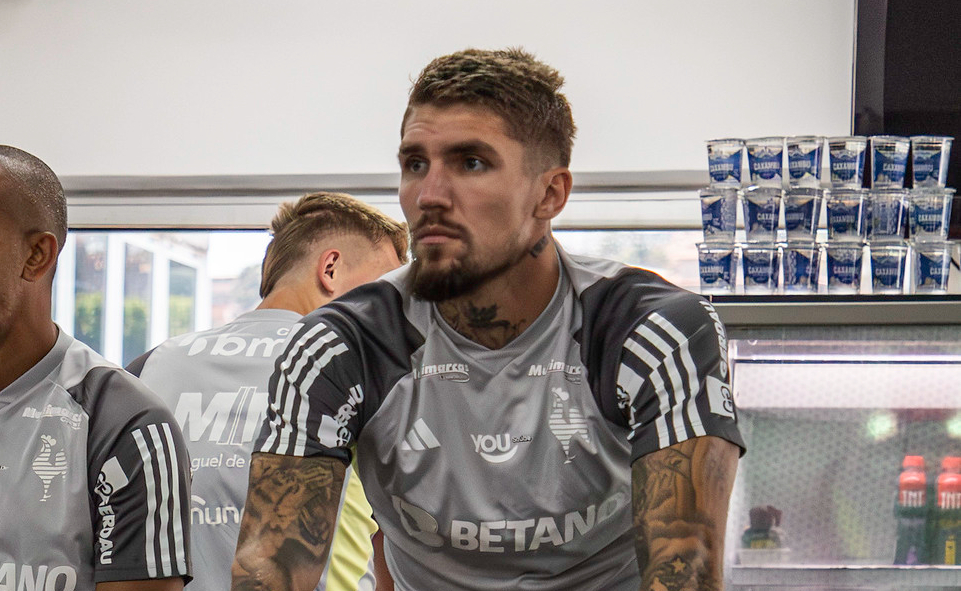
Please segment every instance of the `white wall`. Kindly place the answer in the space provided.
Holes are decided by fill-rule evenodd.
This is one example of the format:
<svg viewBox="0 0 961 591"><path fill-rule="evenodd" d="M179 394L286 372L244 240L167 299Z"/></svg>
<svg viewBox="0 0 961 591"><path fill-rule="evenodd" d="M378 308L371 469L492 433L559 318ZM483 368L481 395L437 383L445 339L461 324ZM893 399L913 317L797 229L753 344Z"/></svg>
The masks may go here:
<svg viewBox="0 0 961 591"><path fill-rule="evenodd" d="M395 171L399 124L411 79L432 57L468 46L491 48L520 44L563 72L579 129L572 167L577 171L705 169L704 140L709 137L849 133L855 0L759 0L555 1L495 0L460 2L453 0L342 2L315 0L165 0L155 3L100 0L0 0L0 142L24 148L46 160L60 175L180 175L374 173Z"/></svg>

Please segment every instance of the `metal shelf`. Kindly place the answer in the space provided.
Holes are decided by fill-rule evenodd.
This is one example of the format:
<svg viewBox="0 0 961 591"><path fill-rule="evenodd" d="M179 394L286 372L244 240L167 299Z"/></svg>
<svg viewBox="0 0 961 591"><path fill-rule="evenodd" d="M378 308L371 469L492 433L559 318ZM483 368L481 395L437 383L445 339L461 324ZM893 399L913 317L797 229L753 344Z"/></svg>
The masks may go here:
<svg viewBox="0 0 961 591"><path fill-rule="evenodd" d="M929 566L851 565L780 565L734 566L731 571L731 583L736 586L798 587L853 588L874 587L896 589L909 589L917 587L961 587L961 566Z"/></svg>
<svg viewBox="0 0 961 591"><path fill-rule="evenodd" d="M808 296L711 296L711 300L725 324L729 327L812 326L827 326L941 325L961 325L961 295L914 295L883 296L879 295L847 296L814 295Z"/></svg>

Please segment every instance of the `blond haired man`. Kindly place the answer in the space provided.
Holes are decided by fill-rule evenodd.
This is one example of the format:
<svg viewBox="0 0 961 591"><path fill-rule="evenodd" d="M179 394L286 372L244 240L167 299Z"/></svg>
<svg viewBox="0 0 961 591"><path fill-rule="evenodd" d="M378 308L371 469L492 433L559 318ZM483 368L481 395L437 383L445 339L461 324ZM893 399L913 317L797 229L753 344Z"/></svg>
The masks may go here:
<svg viewBox="0 0 961 591"><path fill-rule="evenodd" d="M193 466L192 522L195 574L192 590L220 591L229 587L230 569L246 492L250 448L267 405L267 385L284 342L303 315L398 266L406 259L408 240L406 227L347 194L321 192L281 205L270 226L274 237L267 248L262 267L260 293L263 300L256 309L219 328L175 337L132 362L128 369L142 379L169 404L187 439ZM324 569L319 587L330 591L364 591L374 589L370 570L371 540L377 529L357 477L347 477L332 543L332 567ZM280 493L271 509L277 519L295 518Z"/></svg>

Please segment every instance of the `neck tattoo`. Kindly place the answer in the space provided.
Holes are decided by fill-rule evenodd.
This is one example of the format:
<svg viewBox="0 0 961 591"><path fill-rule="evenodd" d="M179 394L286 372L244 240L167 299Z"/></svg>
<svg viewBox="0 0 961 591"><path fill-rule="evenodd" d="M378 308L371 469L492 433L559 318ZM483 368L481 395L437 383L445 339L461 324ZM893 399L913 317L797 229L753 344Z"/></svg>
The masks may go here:
<svg viewBox="0 0 961 591"><path fill-rule="evenodd" d="M548 243L548 239L546 235L545 235L530 249L529 254L534 258L538 257L543 251L546 247Z"/></svg>
<svg viewBox="0 0 961 591"><path fill-rule="evenodd" d="M470 300L461 304L443 303L438 305L439 310L452 328L460 334L473 341L492 349L501 348L510 342L520 334L522 326L527 323L523 319L516 323L511 323L508 319L497 319L498 305L494 304L486 307L475 306Z"/></svg>

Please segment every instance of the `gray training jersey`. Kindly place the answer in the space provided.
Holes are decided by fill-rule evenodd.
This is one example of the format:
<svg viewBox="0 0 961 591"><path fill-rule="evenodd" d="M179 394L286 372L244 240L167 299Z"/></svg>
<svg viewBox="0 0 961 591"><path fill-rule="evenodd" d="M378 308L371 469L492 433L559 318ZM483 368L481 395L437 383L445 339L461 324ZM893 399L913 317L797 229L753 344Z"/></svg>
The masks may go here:
<svg viewBox="0 0 961 591"><path fill-rule="evenodd" d="M91 591L100 582L189 576L188 511L189 470L186 448L169 410L140 382L61 330L54 346L41 361L0 392L0 590Z"/></svg>
<svg viewBox="0 0 961 591"><path fill-rule="evenodd" d="M248 312L221 327L171 338L132 362L127 368L156 392L172 410L189 447L193 477L190 511L194 557L194 580L189 588L195 591L222 591L230 588L231 568L239 533L241 514L246 498L251 447L267 405L267 383L290 330L302 317L296 312L280 309L263 309ZM370 536L376 531L369 507L358 484L346 488L332 554L339 559L334 573L325 568L320 588L332 591L372 590L374 585L369 563L372 552ZM358 479L348 476L348 484Z"/></svg>
<svg viewBox="0 0 961 591"><path fill-rule="evenodd" d="M322 454L346 459L355 443L358 465L377 519L384 532L387 558L398 591L432 591L436 589L634 591L640 586L631 527L631 460L695 436L714 435L741 445L729 383L724 330L711 304L651 273L612 262L561 254L562 278L548 307L523 333L502 349L488 350L452 330L431 304L408 295L405 268L312 313L291 337L271 384L268 416L256 446L261 450L294 455Z"/></svg>

